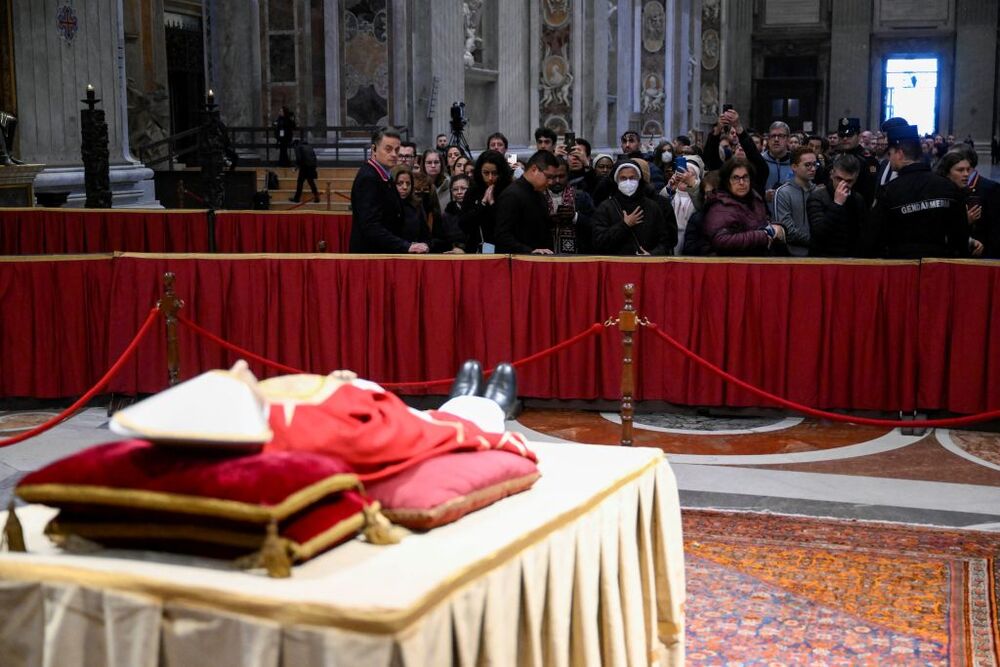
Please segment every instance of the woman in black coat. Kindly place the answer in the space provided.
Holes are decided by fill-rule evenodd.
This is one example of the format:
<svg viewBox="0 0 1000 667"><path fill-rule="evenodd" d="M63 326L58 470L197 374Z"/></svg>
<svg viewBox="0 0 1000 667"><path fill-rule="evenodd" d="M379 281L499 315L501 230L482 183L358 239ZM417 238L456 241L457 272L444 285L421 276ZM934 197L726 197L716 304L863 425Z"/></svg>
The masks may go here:
<svg viewBox="0 0 1000 667"><path fill-rule="evenodd" d="M593 245L596 253L611 255L666 255L672 247L669 243L667 226L659 206L654 200L646 196L640 168L636 163L627 161L617 165L612 178L617 187L612 196L601 203L593 215Z"/></svg>
<svg viewBox="0 0 1000 667"><path fill-rule="evenodd" d="M500 195L512 182L512 172L503 154L492 150L487 150L482 153L476 161L473 176L473 181L465 195L459 218L459 224L465 236L465 248L468 253L481 252L483 243L495 244L494 236L496 204Z"/></svg>

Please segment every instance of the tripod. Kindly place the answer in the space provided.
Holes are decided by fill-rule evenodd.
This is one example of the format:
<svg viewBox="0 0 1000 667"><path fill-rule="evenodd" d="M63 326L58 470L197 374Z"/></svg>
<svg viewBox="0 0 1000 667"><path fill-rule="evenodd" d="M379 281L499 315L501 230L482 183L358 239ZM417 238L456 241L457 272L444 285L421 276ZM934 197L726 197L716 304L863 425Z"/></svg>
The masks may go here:
<svg viewBox="0 0 1000 667"><path fill-rule="evenodd" d="M467 159L472 160L472 153L463 131L463 127L456 127L452 125L450 138L449 139L449 145L458 147L459 149Z"/></svg>

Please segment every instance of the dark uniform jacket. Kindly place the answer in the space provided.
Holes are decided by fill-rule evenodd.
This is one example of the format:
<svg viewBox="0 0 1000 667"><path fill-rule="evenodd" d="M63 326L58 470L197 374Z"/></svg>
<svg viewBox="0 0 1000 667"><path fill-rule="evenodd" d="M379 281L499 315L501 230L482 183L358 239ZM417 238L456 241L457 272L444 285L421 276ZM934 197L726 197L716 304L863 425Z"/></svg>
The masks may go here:
<svg viewBox="0 0 1000 667"><path fill-rule="evenodd" d="M383 179L381 173L367 161L358 171L351 189L352 223L349 248L351 253L407 253L411 242L403 238L404 228L404 220L402 203L391 179Z"/></svg>
<svg viewBox="0 0 1000 667"><path fill-rule="evenodd" d="M970 204L977 201L982 207L982 214L971 234L985 245L983 257L994 258L1000 258L1000 183L981 176L977 171L969 182L970 199L966 202Z"/></svg>
<svg viewBox="0 0 1000 667"><path fill-rule="evenodd" d="M875 255L893 258L958 257L968 255L968 220L960 189L946 178L932 173L928 165L919 162L910 164L900 169L898 177L883 188L872 216L872 223L868 229L870 235L866 243Z"/></svg>
<svg viewBox="0 0 1000 667"><path fill-rule="evenodd" d="M529 182L520 178L507 187L500 196L496 204L495 243L497 252L529 254L536 249L553 249L553 236L548 214L548 207L541 193L537 192Z"/></svg>
<svg viewBox="0 0 1000 667"><path fill-rule="evenodd" d="M820 257L854 257L863 256L860 233L865 223L867 208L861 195L853 191L842 206L834 202L832 182L815 189L810 195L807 201L807 214L810 230L809 255Z"/></svg>

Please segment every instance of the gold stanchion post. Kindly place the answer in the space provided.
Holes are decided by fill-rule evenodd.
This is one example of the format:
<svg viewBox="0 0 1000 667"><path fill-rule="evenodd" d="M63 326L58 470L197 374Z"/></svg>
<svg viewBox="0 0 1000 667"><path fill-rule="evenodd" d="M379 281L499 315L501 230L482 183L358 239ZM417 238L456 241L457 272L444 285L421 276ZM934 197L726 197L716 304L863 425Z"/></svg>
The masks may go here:
<svg viewBox="0 0 1000 667"><path fill-rule="evenodd" d="M157 306L163 315L166 327L167 361L168 382L169 386L175 386L180 380L180 353L178 335L178 325L177 314L184 304L182 300L178 298L174 290L175 274L171 272L166 272L163 277L163 297L158 301Z"/></svg>
<svg viewBox="0 0 1000 667"><path fill-rule="evenodd" d="M620 411L622 435L620 445L625 446L633 446L633 420L634 410L633 397L635 386L633 360L633 335L636 330L637 322L636 313L633 305L634 285L629 283L624 286L624 305L619 315L619 329L622 333L623 351L623 359L621 383L621 402Z"/></svg>

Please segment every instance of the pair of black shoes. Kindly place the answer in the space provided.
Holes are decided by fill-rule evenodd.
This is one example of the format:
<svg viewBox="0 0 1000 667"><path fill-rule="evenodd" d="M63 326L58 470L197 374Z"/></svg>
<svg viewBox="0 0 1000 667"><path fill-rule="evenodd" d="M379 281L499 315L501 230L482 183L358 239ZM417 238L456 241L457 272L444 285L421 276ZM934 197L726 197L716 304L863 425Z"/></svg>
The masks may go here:
<svg viewBox="0 0 1000 667"><path fill-rule="evenodd" d="M456 376L449 393L449 398L465 395L480 396L491 400L498 404L504 412L506 418L511 419L515 416L517 405L517 390L516 373L514 367L508 363L502 363L498 365L485 385L482 367L478 360L467 360L462 366Z"/></svg>

